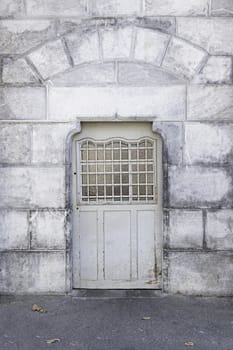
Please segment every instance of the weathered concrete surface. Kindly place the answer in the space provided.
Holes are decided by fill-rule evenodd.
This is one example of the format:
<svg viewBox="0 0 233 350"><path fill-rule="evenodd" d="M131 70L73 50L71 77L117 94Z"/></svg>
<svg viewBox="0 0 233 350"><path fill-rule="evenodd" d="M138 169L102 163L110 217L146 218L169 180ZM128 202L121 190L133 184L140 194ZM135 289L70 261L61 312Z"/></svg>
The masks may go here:
<svg viewBox="0 0 233 350"><path fill-rule="evenodd" d="M130 57L133 28L129 27L125 27L127 28L113 28L105 30L101 30L100 32L100 36L101 38L103 55L104 59L114 59L129 58Z"/></svg>
<svg viewBox="0 0 233 350"><path fill-rule="evenodd" d="M156 125L158 132L162 137L164 142L164 152L163 150L164 158L164 162L166 162L171 165L178 165L182 163L183 157L182 158L183 150L183 126L181 123L171 122L157 122Z"/></svg>
<svg viewBox="0 0 233 350"><path fill-rule="evenodd" d="M65 256L64 252L22 252L7 252L1 253L0 270L0 293L14 293L18 294L27 293L43 293L50 292L65 293Z"/></svg>
<svg viewBox="0 0 233 350"><path fill-rule="evenodd" d="M228 250L233 250L233 210L219 210L221 211L207 212L206 237L207 247L211 249Z"/></svg>
<svg viewBox="0 0 233 350"><path fill-rule="evenodd" d="M211 7L211 15L218 16L232 16L233 14L233 2L230 0L212 0Z"/></svg>
<svg viewBox="0 0 233 350"><path fill-rule="evenodd" d="M0 246L0 250L9 249L27 249L29 246L29 233L28 216L28 212L26 211L4 210L0 210L0 227L1 237Z"/></svg>
<svg viewBox="0 0 233 350"><path fill-rule="evenodd" d="M0 124L0 141L1 139L0 148L0 162L8 164L23 163L29 163L31 158L31 153L30 132L30 128L28 125L14 124Z"/></svg>
<svg viewBox="0 0 233 350"><path fill-rule="evenodd" d="M20 20L4 20L0 21L0 48L1 54L22 54L26 52L47 40L55 37L55 31L54 24L48 20L42 20L38 21L34 20L28 20L26 19L22 21Z"/></svg>
<svg viewBox="0 0 233 350"><path fill-rule="evenodd" d="M232 331L233 303L231 298L201 298L174 296L157 297L150 299L145 298L135 299L79 299L67 297L45 297L35 296L18 298L8 297L2 297L0 306L1 320L0 348L6 350L18 349L29 350L34 349L43 350L52 348L56 349L101 350L139 350L143 349L148 350L156 349L165 350L178 350L188 348L184 343L193 342L193 348L209 350L231 350L233 339ZM49 311L44 315L31 311L32 305L36 303ZM48 345L47 340L58 338L60 342ZM151 318L148 320L142 320L146 316Z"/></svg>
<svg viewBox="0 0 233 350"><path fill-rule="evenodd" d="M73 61L75 65L93 61L98 61L100 58L99 38L97 32L89 32L87 33L79 36L76 32L66 36L66 42Z"/></svg>
<svg viewBox="0 0 233 350"><path fill-rule="evenodd" d="M0 99L1 103L0 108L0 119L6 120L10 119L33 120L45 119L46 113L46 107L45 102L46 96L46 92L44 87L10 87L6 88L0 88Z"/></svg>
<svg viewBox="0 0 233 350"><path fill-rule="evenodd" d="M57 211L51 210L49 211L38 211L32 212L30 220L32 229L31 235L32 239L31 244L32 249L43 249L48 250L52 249L54 250L61 249L65 249L65 218L66 216L64 211Z"/></svg>
<svg viewBox="0 0 233 350"><path fill-rule="evenodd" d="M8 17L16 15L24 14L24 9L25 11L24 5L24 1L22 0L1 0L0 7L0 17Z"/></svg>
<svg viewBox="0 0 233 350"><path fill-rule="evenodd" d="M177 20L177 35L182 37L191 42L207 50L210 54L217 55L233 55L233 43L231 39L233 35L233 18L186 18L178 17Z"/></svg>
<svg viewBox="0 0 233 350"><path fill-rule="evenodd" d="M174 248L203 248L203 218L201 210L196 211L174 210L169 211L169 232L168 241L169 247Z"/></svg>
<svg viewBox="0 0 233 350"><path fill-rule="evenodd" d="M59 167L55 168L23 167L6 167L4 168L0 168L0 207L4 208L11 207L18 208L37 207L48 208L46 207L55 208L64 208L65 194L65 183L64 168Z"/></svg>
<svg viewBox="0 0 233 350"><path fill-rule="evenodd" d="M159 68L152 67L151 65L135 63L126 63L119 62L118 67L118 75L119 83L127 85L161 85L178 84L183 82L182 80L167 72Z"/></svg>
<svg viewBox="0 0 233 350"><path fill-rule="evenodd" d="M197 74L193 80L193 83L210 84L232 84L232 61L231 57L217 56L210 56L206 64L200 72L201 73Z"/></svg>
<svg viewBox="0 0 233 350"><path fill-rule="evenodd" d="M61 16L65 15L68 16L85 16L87 13L86 0L78 0L80 1L72 0L65 0L67 1L59 0L49 0L51 1L43 0L30 0L28 1L27 2L27 14L30 16L52 16L50 15Z"/></svg>
<svg viewBox="0 0 233 350"><path fill-rule="evenodd" d="M111 63L86 64L76 68L70 70L64 73L62 73L51 79L53 85L58 86L72 86L87 85L96 84L113 83L116 81L115 72L115 64L111 62Z"/></svg>
<svg viewBox="0 0 233 350"><path fill-rule="evenodd" d="M232 278L233 270L233 252L229 253L225 252L170 252L169 257L168 288L169 292L199 295L217 295L222 296L233 295L233 282Z"/></svg>
<svg viewBox="0 0 233 350"><path fill-rule="evenodd" d="M192 16L199 15L204 16L208 14L208 10L209 0L191 0L187 1L179 0L166 0L168 1L160 0L144 0L145 11L147 15L162 15L185 16Z"/></svg>
<svg viewBox="0 0 233 350"><path fill-rule="evenodd" d="M233 120L233 107L232 103L233 93L233 86L218 86L194 85L188 87L187 118L190 120L206 120L210 121L217 120Z"/></svg>
<svg viewBox="0 0 233 350"><path fill-rule="evenodd" d="M65 154L66 138L69 132L70 131L75 128L74 123L65 123L61 124L57 123L58 124L47 124L39 125L37 124L32 126L32 148L31 146L32 154L32 163L35 164L41 163L44 164L65 164Z"/></svg>
<svg viewBox="0 0 233 350"><path fill-rule="evenodd" d="M171 258L172 253L165 251L163 285L174 291L191 293L228 294L232 285L228 276L232 273L229 255L218 255L218 250L233 251L232 233L233 159L232 129L233 113L233 83L232 76L233 34L232 1L226 0L0 0L0 206L2 215L0 219L0 249L20 250L11 260L11 253L0 259L5 268L0 267L1 283L5 292L36 291L64 291L64 279L50 282L55 272L57 250L60 271L65 269L65 260L62 252L65 248L65 237L70 223L65 223L65 198L68 175L65 171L65 147L66 137L78 119L103 117L113 122L117 116L124 118L155 120L154 131L158 131L163 139L163 189L165 220L165 249L177 252L177 257ZM51 274L44 272L49 259L53 259ZM35 264L35 254L38 250L43 252ZM38 282L30 286L30 278L36 278ZM53 258L47 256L46 249L53 252ZM219 263L217 272L211 268ZM124 350L136 347L129 344ZM167 226L170 212L170 230ZM195 251L204 253L200 257Z"/></svg>
<svg viewBox="0 0 233 350"><path fill-rule="evenodd" d="M35 73L28 64L25 59L20 59L13 62L9 62L4 65L3 68L2 79L4 83L10 83L15 84L22 83L37 83L40 81L39 80Z"/></svg>
<svg viewBox="0 0 233 350"><path fill-rule="evenodd" d="M169 169L170 201L171 207L176 206L180 208L185 207L207 206L211 207L226 206L230 206L232 201L231 199L232 189L232 179L226 171L225 169L214 167L206 168L204 167L192 166L190 167L172 167Z"/></svg>
<svg viewBox="0 0 233 350"><path fill-rule="evenodd" d="M162 66L165 68L182 77L192 78L195 74L203 65L207 55L204 51L191 45L185 41L177 38L173 37L168 47Z"/></svg>
<svg viewBox="0 0 233 350"><path fill-rule="evenodd" d="M46 79L50 76L54 75L71 67L70 66L61 41L60 40L53 42L49 43L37 50L30 54L29 57L43 78Z"/></svg>
<svg viewBox="0 0 233 350"><path fill-rule="evenodd" d="M189 123L185 125L185 162L188 164L206 163L204 164L213 163L217 163L219 164L228 162L232 163L233 143L232 137L233 129L233 124L226 124L196 123Z"/></svg>
<svg viewBox="0 0 233 350"><path fill-rule="evenodd" d="M134 52L135 59L160 66L167 47L170 36L164 33L157 31L149 30L151 29L138 28L137 31L135 47L135 54Z"/></svg>
<svg viewBox="0 0 233 350"><path fill-rule="evenodd" d="M141 0L107 0L109 1L103 0L90 0L89 4L90 8L90 11L91 15L96 16L109 16L128 15L134 15L141 14Z"/></svg>
<svg viewBox="0 0 233 350"><path fill-rule="evenodd" d="M124 117L132 116L145 117L154 117L166 120L183 120L185 116L185 86L174 85L172 86L144 87L101 87L59 88L51 88L49 98L49 119L60 121L72 120L78 116L87 117L114 117L116 113ZM89 103L91 99L92 103Z"/></svg>
<svg viewBox="0 0 233 350"><path fill-rule="evenodd" d="M135 23L137 25L142 26L146 28L149 28L162 31L169 34L175 34L176 32L175 19L174 17L156 16L151 16L149 17L141 17L136 18Z"/></svg>

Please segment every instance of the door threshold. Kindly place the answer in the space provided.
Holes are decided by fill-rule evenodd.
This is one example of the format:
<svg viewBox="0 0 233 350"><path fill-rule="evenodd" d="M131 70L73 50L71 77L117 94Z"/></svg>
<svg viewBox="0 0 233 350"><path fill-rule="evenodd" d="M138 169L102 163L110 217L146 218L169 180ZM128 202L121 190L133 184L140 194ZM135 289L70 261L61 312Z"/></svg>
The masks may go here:
<svg viewBox="0 0 233 350"><path fill-rule="evenodd" d="M144 298L156 298L162 295L162 290L130 290L124 290L120 289L116 290L110 289L112 290L102 289L73 289L71 295L73 297L82 298L105 299L123 299Z"/></svg>

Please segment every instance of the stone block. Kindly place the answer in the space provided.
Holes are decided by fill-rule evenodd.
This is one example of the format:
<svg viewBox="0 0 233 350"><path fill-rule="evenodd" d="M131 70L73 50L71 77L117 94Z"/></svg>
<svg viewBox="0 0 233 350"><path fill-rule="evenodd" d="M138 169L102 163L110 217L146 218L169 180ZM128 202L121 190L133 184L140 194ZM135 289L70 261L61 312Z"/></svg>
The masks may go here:
<svg viewBox="0 0 233 350"><path fill-rule="evenodd" d="M38 78L35 73L27 63L25 59L18 59L18 60L11 62L9 62L3 65L3 70L2 77L3 83L19 84L30 83L37 83L39 82Z"/></svg>
<svg viewBox="0 0 233 350"><path fill-rule="evenodd" d="M142 28L138 28L137 30L135 48L135 59L141 61L154 64L160 66L166 50L169 40L170 36L168 34L153 30L149 29Z"/></svg>
<svg viewBox="0 0 233 350"><path fill-rule="evenodd" d="M182 0L144 0L144 4L145 10L146 15L154 15L163 16L161 15L167 16L171 15L176 16L206 16L208 13L209 4L209 0L188 0L190 1Z"/></svg>
<svg viewBox="0 0 233 350"><path fill-rule="evenodd" d="M64 208L65 204L65 172L64 168L58 167L56 168L34 168L30 169L29 177L30 175L29 181L31 181L32 191L30 198L29 198L31 202L32 206L43 208Z"/></svg>
<svg viewBox="0 0 233 350"><path fill-rule="evenodd" d="M188 78L192 78L195 74L202 67L207 56L207 53L202 50L197 48L183 40L173 37L169 44L167 51L162 64L162 67L171 71L179 76Z"/></svg>
<svg viewBox="0 0 233 350"><path fill-rule="evenodd" d="M10 164L19 163L30 163L31 155L30 146L30 126L26 125L16 124L7 124L3 123L5 124L0 124L0 163L6 163Z"/></svg>
<svg viewBox="0 0 233 350"><path fill-rule="evenodd" d="M163 161L169 164L174 165L178 165L182 163L183 149L183 126L181 123L169 122L158 122L157 121L156 126L164 141L164 145L163 146L166 159Z"/></svg>
<svg viewBox="0 0 233 350"><path fill-rule="evenodd" d="M233 125L212 124L194 123L190 123L185 125L185 161L187 164L204 163L221 163L226 162L232 157L233 149L233 141L232 137L233 131Z"/></svg>
<svg viewBox="0 0 233 350"><path fill-rule="evenodd" d="M28 51L41 44L46 40L51 39L55 37L55 28L53 23L48 20L2 20L0 23L0 50L1 54L23 54Z"/></svg>
<svg viewBox="0 0 233 350"><path fill-rule="evenodd" d="M232 39L233 35L233 18L185 18L179 17L181 18L177 18L177 35L203 48L213 55L233 55L233 43Z"/></svg>
<svg viewBox="0 0 233 350"><path fill-rule="evenodd" d="M38 163L61 164L65 164L65 152L66 138L69 132L74 128L74 124L69 123L63 124L41 124L33 125L32 130L32 163Z"/></svg>
<svg viewBox="0 0 233 350"><path fill-rule="evenodd" d="M209 121L218 120L233 120L233 107L232 103L233 95L233 86L210 86L198 85L188 86L188 92L187 96L188 100L187 113L187 118L190 120L211 120Z"/></svg>
<svg viewBox="0 0 233 350"><path fill-rule="evenodd" d="M198 210L199 211L175 210L171 210L169 213L169 237L168 239L170 248L179 248L186 249L190 248L195 249L202 248L203 244L203 223L202 212Z"/></svg>
<svg viewBox="0 0 233 350"><path fill-rule="evenodd" d="M142 64L127 62L119 62L118 67L118 78L120 83L127 85L135 85L135 84L140 86L145 85L143 86L152 85L166 85L183 83L182 80L169 73L158 68L153 67L146 64Z"/></svg>
<svg viewBox="0 0 233 350"><path fill-rule="evenodd" d="M233 4L232 0L212 0L211 5L211 15L214 16L232 16L233 14Z"/></svg>
<svg viewBox="0 0 233 350"><path fill-rule="evenodd" d="M137 20L136 24L143 27L148 28L155 30L159 30L163 32L165 32L169 34L174 34L176 33L176 29L175 18L171 17L163 17L165 16L160 17L156 16L156 17L151 16L149 17L138 17Z"/></svg>
<svg viewBox="0 0 233 350"><path fill-rule="evenodd" d="M1 235L0 246L0 250L17 249L27 249L29 246L29 232L28 219L28 215L27 211L0 210L0 229Z"/></svg>
<svg viewBox="0 0 233 350"><path fill-rule="evenodd" d="M31 208L35 207L46 208L64 208L65 196L65 176L63 168L36 168L24 167L12 168L5 167L0 169L0 208L6 208L10 207L17 208Z"/></svg>
<svg viewBox="0 0 233 350"><path fill-rule="evenodd" d="M128 1L122 0L90 0L90 11L91 15L96 16L112 16L117 15L115 16L122 15L140 15L141 13L141 0L126 0Z"/></svg>
<svg viewBox="0 0 233 350"><path fill-rule="evenodd" d="M46 293L64 293L66 281L65 272L65 254L62 252L10 252L1 254L0 271L0 291L3 293L15 293L20 294L31 293L35 294Z"/></svg>
<svg viewBox="0 0 233 350"><path fill-rule="evenodd" d="M32 237L31 244L32 249L55 249L53 250L60 249L65 249L65 233L66 235L65 228L65 212L59 211L49 210L51 211L40 211L32 212L31 221L31 226L32 234L31 232Z"/></svg>
<svg viewBox="0 0 233 350"><path fill-rule="evenodd" d="M46 79L51 76L64 71L70 67L68 60L61 41L57 40L58 41L51 42L47 44L35 51L30 54L29 57L43 78Z"/></svg>
<svg viewBox="0 0 233 350"><path fill-rule="evenodd" d="M206 234L206 238L207 248L211 249L228 250L233 250L233 210L220 210L215 212L208 212L207 215Z"/></svg>
<svg viewBox="0 0 233 350"><path fill-rule="evenodd" d="M123 117L151 117L166 120L183 120L185 116L185 86L174 85L172 86L142 87L95 87L65 88L55 87L50 89L49 102L49 119L58 120L72 120L78 116L87 117L113 117L117 113Z"/></svg>
<svg viewBox="0 0 233 350"><path fill-rule="evenodd" d="M206 64L203 68L198 75L194 76L193 83L204 84L231 84L232 82L232 61L231 57L217 56L210 56Z"/></svg>
<svg viewBox="0 0 233 350"><path fill-rule="evenodd" d="M34 0L31 0L27 1L27 14L30 16L46 16L44 17L51 16L83 16L87 15L87 11L86 0Z"/></svg>
<svg viewBox="0 0 233 350"><path fill-rule="evenodd" d="M229 296L233 294L233 281L232 277L233 273L233 254L224 252L215 253L193 252L171 252L169 255L169 260L168 285L169 285L168 289L170 293L178 293L194 295Z"/></svg>
<svg viewBox="0 0 233 350"><path fill-rule="evenodd" d="M232 188L232 179L225 169L217 168L209 168L203 167L203 168L195 166L196 167L185 167L183 168L173 167L169 169L169 183L170 201L170 205L176 207L189 207L193 208L201 206L209 206L213 208L220 205L225 206L229 206L232 200L231 198Z"/></svg>
<svg viewBox="0 0 233 350"><path fill-rule="evenodd" d="M0 17L9 17L17 15L25 13L24 12L24 1L22 0L1 0L0 5Z"/></svg>
<svg viewBox="0 0 233 350"><path fill-rule="evenodd" d="M133 28L131 27L125 27L127 28L107 29L101 29L100 33L102 46L103 54L104 59L116 59L129 58L131 53L132 40Z"/></svg>
<svg viewBox="0 0 233 350"><path fill-rule="evenodd" d="M115 67L114 63L100 63L96 64L92 63L94 64L89 64L78 67L72 69L67 72L62 73L55 77L51 79L54 86L73 86L86 85L95 84L114 83L116 79L115 78Z"/></svg>
<svg viewBox="0 0 233 350"><path fill-rule="evenodd" d="M4 120L13 119L36 120L45 119L46 115L46 108L45 104L46 94L44 87L28 87L14 88L8 87L10 88L0 88L0 119L6 119Z"/></svg>
<svg viewBox="0 0 233 350"><path fill-rule="evenodd" d="M73 33L69 35L67 35L66 39L67 45L73 61L75 65L81 64L83 63L95 61L99 61L100 59L99 40L98 33L96 32L88 32L84 34L83 33L77 34L79 33Z"/></svg>

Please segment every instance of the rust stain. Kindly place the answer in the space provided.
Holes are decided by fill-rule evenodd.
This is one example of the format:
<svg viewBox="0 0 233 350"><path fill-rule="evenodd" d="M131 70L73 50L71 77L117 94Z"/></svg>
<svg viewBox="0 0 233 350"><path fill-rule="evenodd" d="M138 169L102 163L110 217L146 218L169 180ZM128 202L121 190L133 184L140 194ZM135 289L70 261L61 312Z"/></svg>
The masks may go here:
<svg viewBox="0 0 233 350"><path fill-rule="evenodd" d="M151 285L158 283L157 282L157 280L151 280L147 282L145 283Z"/></svg>

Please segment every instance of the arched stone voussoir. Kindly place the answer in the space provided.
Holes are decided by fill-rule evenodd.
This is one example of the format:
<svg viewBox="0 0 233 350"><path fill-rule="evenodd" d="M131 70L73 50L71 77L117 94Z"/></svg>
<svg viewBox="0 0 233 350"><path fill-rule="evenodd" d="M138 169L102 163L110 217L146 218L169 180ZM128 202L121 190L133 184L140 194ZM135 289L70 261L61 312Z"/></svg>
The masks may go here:
<svg viewBox="0 0 233 350"><path fill-rule="evenodd" d="M163 60L162 67L172 72L177 76L184 77L188 79L192 79L200 70L206 62L208 57L208 53L202 49L195 46L177 37L172 37L167 50L165 56Z"/></svg>
<svg viewBox="0 0 233 350"><path fill-rule="evenodd" d="M66 71L74 66L78 66L85 63L104 62L123 60L131 62L138 62L152 65L158 68L161 67L176 77L191 80L200 70L206 62L208 55L204 50L191 43L172 35L160 31L132 25L127 26L103 27L84 32L75 32L65 35L64 38L47 43L38 49L30 53L29 57L38 71L45 80L49 79L55 75Z"/></svg>
<svg viewBox="0 0 233 350"><path fill-rule="evenodd" d="M21 58L15 61L5 61L3 65L2 72L2 80L4 84L25 84L40 83L39 79L36 75L36 74L29 65L27 61L23 58Z"/></svg>

